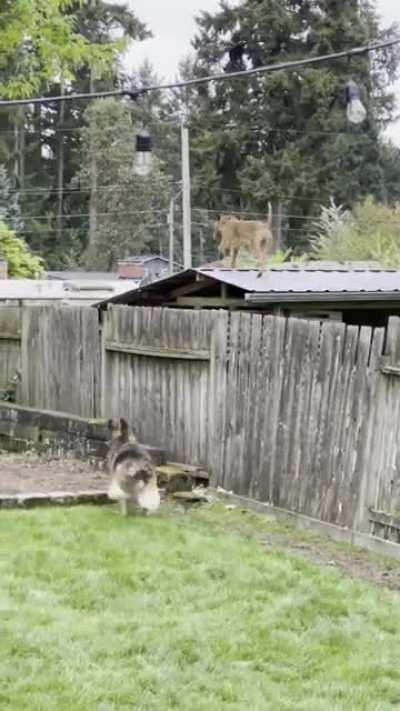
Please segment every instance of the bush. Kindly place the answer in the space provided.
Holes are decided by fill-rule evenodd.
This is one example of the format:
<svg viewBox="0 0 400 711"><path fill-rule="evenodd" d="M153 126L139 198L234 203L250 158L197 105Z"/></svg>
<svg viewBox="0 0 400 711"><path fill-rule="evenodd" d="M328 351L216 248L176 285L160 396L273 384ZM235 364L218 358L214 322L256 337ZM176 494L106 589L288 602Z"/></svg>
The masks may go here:
<svg viewBox="0 0 400 711"><path fill-rule="evenodd" d="M3 222L0 222L0 253L8 263L8 273L11 278L31 278L35 279L39 278L43 275L44 267L44 263L42 259L33 255L24 241L16 236Z"/></svg>
<svg viewBox="0 0 400 711"><path fill-rule="evenodd" d="M391 207L376 202L371 198L367 198L364 202L356 204L352 211L345 211L341 206L337 206L332 202L328 208L323 207L318 221L314 226L316 233L312 240L312 256L321 260L344 261L373 261L385 266L400 267L400 206Z"/></svg>
<svg viewBox="0 0 400 711"><path fill-rule="evenodd" d="M280 250L276 251L275 253L268 257L265 267L272 266L278 266L290 262L295 262L301 264L306 261L305 255L294 257L291 249L284 250L286 251ZM256 256L252 254L246 249L241 249L238 256L237 263L237 268L257 269L259 265ZM230 266L230 260L229 257L225 260L226 266Z"/></svg>

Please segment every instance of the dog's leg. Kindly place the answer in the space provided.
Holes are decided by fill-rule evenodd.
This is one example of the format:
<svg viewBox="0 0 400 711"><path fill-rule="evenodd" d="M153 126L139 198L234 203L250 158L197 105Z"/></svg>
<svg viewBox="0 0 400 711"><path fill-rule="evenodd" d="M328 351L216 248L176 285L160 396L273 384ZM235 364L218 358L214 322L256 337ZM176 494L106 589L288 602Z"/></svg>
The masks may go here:
<svg viewBox="0 0 400 711"><path fill-rule="evenodd" d="M258 265L260 270L264 268L266 265L266 255L263 249L261 248L257 250L258 254L257 255L257 259Z"/></svg>
<svg viewBox="0 0 400 711"><path fill-rule="evenodd" d="M261 269L264 267L266 267L268 258L267 255L267 243L265 239L262 239L261 241L256 244L256 250L255 248L259 268Z"/></svg>
<svg viewBox="0 0 400 711"><path fill-rule="evenodd" d="M122 498L120 502L121 510L122 515L126 517L127 515L128 517L128 501L126 498Z"/></svg>
<svg viewBox="0 0 400 711"><path fill-rule="evenodd" d="M231 267L234 268L235 268L238 255L239 251L239 248L236 247L232 249L231 256Z"/></svg>

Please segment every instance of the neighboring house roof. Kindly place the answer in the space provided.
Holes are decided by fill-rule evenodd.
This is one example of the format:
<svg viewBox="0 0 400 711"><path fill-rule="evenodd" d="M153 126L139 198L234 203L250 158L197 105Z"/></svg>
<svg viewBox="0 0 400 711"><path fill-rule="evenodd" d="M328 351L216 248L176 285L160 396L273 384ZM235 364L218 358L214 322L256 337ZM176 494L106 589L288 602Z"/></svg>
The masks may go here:
<svg viewBox="0 0 400 711"><path fill-rule="evenodd" d="M115 281L119 278L117 273L109 272L85 271L81 271L49 271L46 276L50 280L84 280L111 281Z"/></svg>
<svg viewBox="0 0 400 711"><path fill-rule="evenodd" d="M242 291L246 301L255 303L297 300L330 300L330 297L347 298L367 297L379 300L380 296L400 299L400 270L386 269L372 265L354 264L350 265L334 264L321 264L302 266L286 264L259 271L254 269L202 268L187 270L142 287L133 292L128 291L105 300L104 305L108 303L142 303L147 296L166 296L173 290L190 283L198 284L199 290L211 282L217 282L231 286Z"/></svg>
<svg viewBox="0 0 400 711"><path fill-rule="evenodd" d="M169 260L161 255L156 255L136 255L124 258L119 259L119 262L125 263L123 262L136 263L145 264L146 262L158 260L163 262L167 265L169 264ZM174 262L174 265L180 267L182 266Z"/></svg>
<svg viewBox="0 0 400 711"><path fill-rule="evenodd" d="M100 282L76 281L40 280L18 279L6 279L0 281L0 301L46 301L72 303L83 303L92 304L108 296L114 296L127 290L127 282L116 280L108 283ZM128 282L131 291L139 285L135 281Z"/></svg>

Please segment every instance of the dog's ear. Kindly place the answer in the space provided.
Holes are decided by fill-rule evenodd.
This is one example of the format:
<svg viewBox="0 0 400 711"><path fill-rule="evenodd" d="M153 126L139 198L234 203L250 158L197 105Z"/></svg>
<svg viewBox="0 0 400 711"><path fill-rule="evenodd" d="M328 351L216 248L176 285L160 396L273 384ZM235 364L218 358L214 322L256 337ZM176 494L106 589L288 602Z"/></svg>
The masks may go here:
<svg viewBox="0 0 400 711"><path fill-rule="evenodd" d="M121 438L122 442L128 442L129 438L129 426L126 420L122 418L120 420L120 424Z"/></svg>

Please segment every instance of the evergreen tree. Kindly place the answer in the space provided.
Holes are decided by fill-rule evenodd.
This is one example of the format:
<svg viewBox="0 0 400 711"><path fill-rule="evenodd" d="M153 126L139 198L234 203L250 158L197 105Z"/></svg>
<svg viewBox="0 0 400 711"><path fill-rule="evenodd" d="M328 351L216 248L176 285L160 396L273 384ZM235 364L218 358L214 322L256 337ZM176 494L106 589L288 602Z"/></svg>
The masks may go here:
<svg viewBox="0 0 400 711"><path fill-rule="evenodd" d="M6 225L14 231L20 231L23 227L21 212L18 193L12 188L11 182L7 175L5 167L0 164L0 222Z"/></svg>
<svg viewBox="0 0 400 711"><path fill-rule="evenodd" d="M88 266L105 269L114 267L118 259L152 250L159 251L159 236L161 227L166 232L166 220L168 201L168 182L162 172L159 161L155 158L150 174L144 177L136 174L135 169L136 148L135 137L142 123L135 123L135 107L126 102L113 99L95 101L86 111L87 125L83 132L83 154L81 180L83 185L93 186L92 175L96 172L96 188L92 195L92 207L89 218L96 223L90 231L92 238L88 246L84 261Z"/></svg>
<svg viewBox="0 0 400 711"><path fill-rule="evenodd" d="M12 36L14 52L0 51L0 80L5 86L3 96L38 94L50 95L77 93L120 88L124 78L120 63L120 57L131 41L143 39L150 34L125 3L108 2L101 0L89 0L83 3L78 0L35 0L29 5L21 0L17 0L8 7L0 7L0 38ZM84 193L75 177L79 171L81 144L81 131L88 102L70 102L0 111L0 161L5 164L14 188L19 190L24 221L24 235L32 247L42 253L52 267L72 266L79 259L86 236L89 190ZM23 81L24 74L20 66L27 67L28 61L33 81L29 85ZM44 57L36 65L30 58L31 53L37 57ZM46 44L53 43L48 49L48 63L44 62ZM39 33L40 18L46 23Z"/></svg>
<svg viewBox="0 0 400 711"><path fill-rule="evenodd" d="M331 196L346 205L371 192L377 199L391 197L387 177L395 165L381 139L381 129L393 115L394 101L389 89L397 65L398 51L394 49L366 56L319 65L298 71L284 71L216 84L190 93L193 129L194 189L196 202L215 210L228 209L266 214L268 201L273 200L277 222L282 210L287 244L301 251L307 243L312 219L321 203L326 203ZM360 3L355 0L317 0L311 3L294 0L242 0L235 7L222 2L218 13L202 13L197 21L198 31L194 43L197 58L192 72L195 76L286 61L339 51L387 37L389 33L381 29L372 3ZM360 127L353 127L346 121L345 84L352 77L361 88L363 101L368 110L368 120Z"/></svg>

